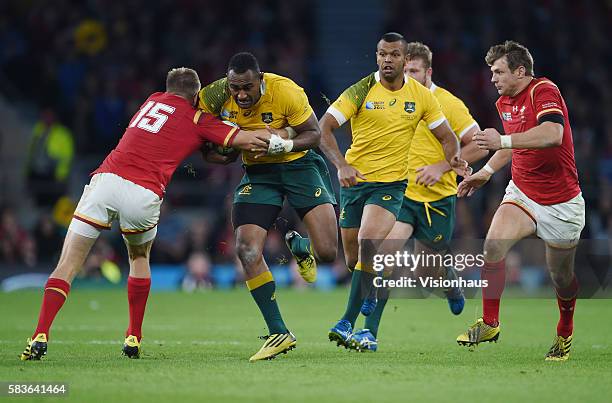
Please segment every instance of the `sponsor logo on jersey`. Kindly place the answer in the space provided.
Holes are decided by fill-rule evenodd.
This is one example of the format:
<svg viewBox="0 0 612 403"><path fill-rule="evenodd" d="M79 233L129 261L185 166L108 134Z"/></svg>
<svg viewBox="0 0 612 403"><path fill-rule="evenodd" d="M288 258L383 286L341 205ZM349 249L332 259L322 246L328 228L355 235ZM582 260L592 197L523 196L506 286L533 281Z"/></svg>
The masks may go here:
<svg viewBox="0 0 612 403"><path fill-rule="evenodd" d="M261 118L264 123L269 124L273 122L273 119L272 112L265 112L261 113Z"/></svg>
<svg viewBox="0 0 612 403"><path fill-rule="evenodd" d="M510 112L502 112L502 119L505 121L512 121L512 117Z"/></svg>
<svg viewBox="0 0 612 403"><path fill-rule="evenodd" d="M434 243L436 243L442 240L443 239L443 235L442 234L438 234L433 240Z"/></svg>
<svg viewBox="0 0 612 403"><path fill-rule="evenodd" d="M221 112L220 117L223 119L236 119L237 117L237 111L230 111L226 109L225 109Z"/></svg>
<svg viewBox="0 0 612 403"><path fill-rule="evenodd" d="M391 107L395 105L397 101L397 99L393 98L395 99L393 99L389 102L389 106Z"/></svg>
<svg viewBox="0 0 612 403"><path fill-rule="evenodd" d="M248 110L244 112L243 115L243 116L247 117L251 115L252 111L250 110Z"/></svg>
<svg viewBox="0 0 612 403"><path fill-rule="evenodd" d="M365 108L369 110L381 110L385 109L385 105L384 101L367 101L365 105Z"/></svg>
<svg viewBox="0 0 612 403"><path fill-rule="evenodd" d="M404 104L404 110L408 113L414 113L416 109L416 103L414 102L406 101Z"/></svg>
<svg viewBox="0 0 612 403"><path fill-rule="evenodd" d="M322 194L322 190L319 186L315 191L314 196L318 198Z"/></svg>
<svg viewBox="0 0 612 403"><path fill-rule="evenodd" d="M382 200L387 201L391 200L392 198L392 196L390 195L384 195L382 198Z"/></svg>

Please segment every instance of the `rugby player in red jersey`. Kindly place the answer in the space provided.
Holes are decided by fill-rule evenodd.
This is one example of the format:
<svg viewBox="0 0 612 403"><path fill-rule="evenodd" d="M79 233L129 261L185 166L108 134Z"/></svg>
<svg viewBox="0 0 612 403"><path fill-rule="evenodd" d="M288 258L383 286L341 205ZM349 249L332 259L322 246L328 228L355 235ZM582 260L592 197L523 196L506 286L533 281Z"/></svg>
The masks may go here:
<svg viewBox="0 0 612 403"><path fill-rule="evenodd" d="M46 283L37 327L21 356L21 360L37 360L46 354L50 327L57 313L66 300L73 279L82 266L101 230L111 228L112 221L117 220L128 250L130 269L128 280L129 322L123 351L129 358L138 358L140 354L141 327L150 286L149 254L154 239L165 189L179 163L208 141L224 146L256 152L267 153L270 134L269 130L243 131L193 107L201 86L197 73L188 67L169 70L166 81L166 92L153 93L134 116L117 146L93 173L90 183L85 187L68 230L58 264Z"/></svg>
<svg viewBox="0 0 612 403"><path fill-rule="evenodd" d="M489 286L483 289L483 317L457 338L459 344L472 346L482 342L498 340L500 329L498 317L500 300L505 281L505 257L509 249L520 239L535 234L546 243L546 262L556 291L560 317L555 338L546 360L563 361L569 358L573 332L573 316L578 287L574 271L574 256L585 220L585 205L581 194L575 162L572 135L567 108L557 86L547 78L534 78L532 57L527 48L512 40L489 48L485 60L491 68L493 83L501 97L495 102L506 134L501 136L497 130L489 128L474 134L474 140L481 149L496 151L483 169L463 181L459 187L458 196L468 196L487 182L493 174L511 160L512 177L500 206L494 216L484 244L485 263L481 276L488 281Z"/></svg>

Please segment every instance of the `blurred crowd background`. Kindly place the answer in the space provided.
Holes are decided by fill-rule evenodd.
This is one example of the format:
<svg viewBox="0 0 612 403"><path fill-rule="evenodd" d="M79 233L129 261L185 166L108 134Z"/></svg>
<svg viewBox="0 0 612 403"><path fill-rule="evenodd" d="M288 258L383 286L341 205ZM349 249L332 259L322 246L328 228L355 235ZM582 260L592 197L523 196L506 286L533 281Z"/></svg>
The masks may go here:
<svg viewBox="0 0 612 403"><path fill-rule="evenodd" d="M612 21L612 2L543 0L528 2L390 0L386 1L262 0L223 3L191 0L145 2L141 0L109 1L1 1L0 5L0 231L0 278L24 272L50 272L57 260L70 215L90 174L117 143L132 115L151 92L163 91L167 71L174 66L188 66L197 70L204 85L224 75L231 54L246 50L256 54L263 70L287 76L304 87L319 118L342 90L375 69L375 46L382 32L399 31L409 40L424 41L433 51L434 82L462 98L482 127L502 128L493 105L497 97L484 56L490 46L511 38L525 44L534 56L536 76L546 76L558 84L569 108L580 180L587 206L587 222L583 239L612 239L612 126L605 121L612 108L611 80L612 50L608 43ZM166 194L151 263L188 289L239 284L242 276L235 264L232 227L229 221L230 197L243 172L239 162L229 166L206 165L197 154L180 165ZM457 203L456 238L482 239L510 176L507 169L475 196ZM84 269L83 277L115 277L107 273L127 270L127 255L117 230L102 235ZM299 284L282 238L288 228L305 232L296 215L286 208L268 238L265 257L287 284ZM330 287L346 280L346 271L341 252L335 265L324 271L320 286ZM348 147L351 135L341 129L337 135L342 149Z"/></svg>

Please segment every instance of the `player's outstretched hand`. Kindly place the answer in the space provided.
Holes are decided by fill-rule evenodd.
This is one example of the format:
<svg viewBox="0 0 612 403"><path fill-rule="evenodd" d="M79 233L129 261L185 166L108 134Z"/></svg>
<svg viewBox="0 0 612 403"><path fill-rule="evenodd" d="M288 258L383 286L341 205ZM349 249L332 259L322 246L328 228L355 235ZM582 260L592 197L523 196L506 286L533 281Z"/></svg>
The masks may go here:
<svg viewBox="0 0 612 403"><path fill-rule="evenodd" d="M457 196L459 197L471 196L474 192L485 184L485 183L489 181L491 174L481 169L481 170L472 175L465 177L463 181L459 184Z"/></svg>
<svg viewBox="0 0 612 403"><path fill-rule="evenodd" d="M435 164L419 167L416 170L417 174L416 179L416 183L420 185L428 186L432 186L436 184L440 179L448 170L448 165L446 161L442 161Z"/></svg>
<svg viewBox="0 0 612 403"><path fill-rule="evenodd" d="M467 161L457 156L454 156L450 162L451 167L457 174L458 175L462 177L467 177L472 173L472 169L469 165Z"/></svg>
<svg viewBox="0 0 612 403"><path fill-rule="evenodd" d="M347 164L338 169L337 174L341 187L350 187L355 185L358 183L357 178L364 180L366 180L365 176L356 169Z"/></svg>
<svg viewBox="0 0 612 403"><path fill-rule="evenodd" d="M473 140L477 145L481 149L487 150L491 150L495 151L501 149L501 136L499 132L495 129L491 128L486 129L481 131L477 131L473 136Z"/></svg>

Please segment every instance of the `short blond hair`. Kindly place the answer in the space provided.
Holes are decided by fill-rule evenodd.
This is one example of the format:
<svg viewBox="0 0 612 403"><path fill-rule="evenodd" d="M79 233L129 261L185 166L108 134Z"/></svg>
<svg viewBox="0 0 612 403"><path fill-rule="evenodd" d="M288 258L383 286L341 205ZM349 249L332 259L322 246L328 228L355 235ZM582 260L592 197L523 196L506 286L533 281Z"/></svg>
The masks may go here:
<svg viewBox="0 0 612 403"><path fill-rule="evenodd" d="M178 68L173 68L168 72L166 80L166 91L183 97L187 99L191 99L199 92L201 85L197 72L192 69L184 67L180 67Z"/></svg>
<svg viewBox="0 0 612 403"><path fill-rule="evenodd" d="M409 60L418 59L422 59L425 69L428 69L432 67L432 52L428 46L420 42L411 42L407 44L407 52Z"/></svg>

